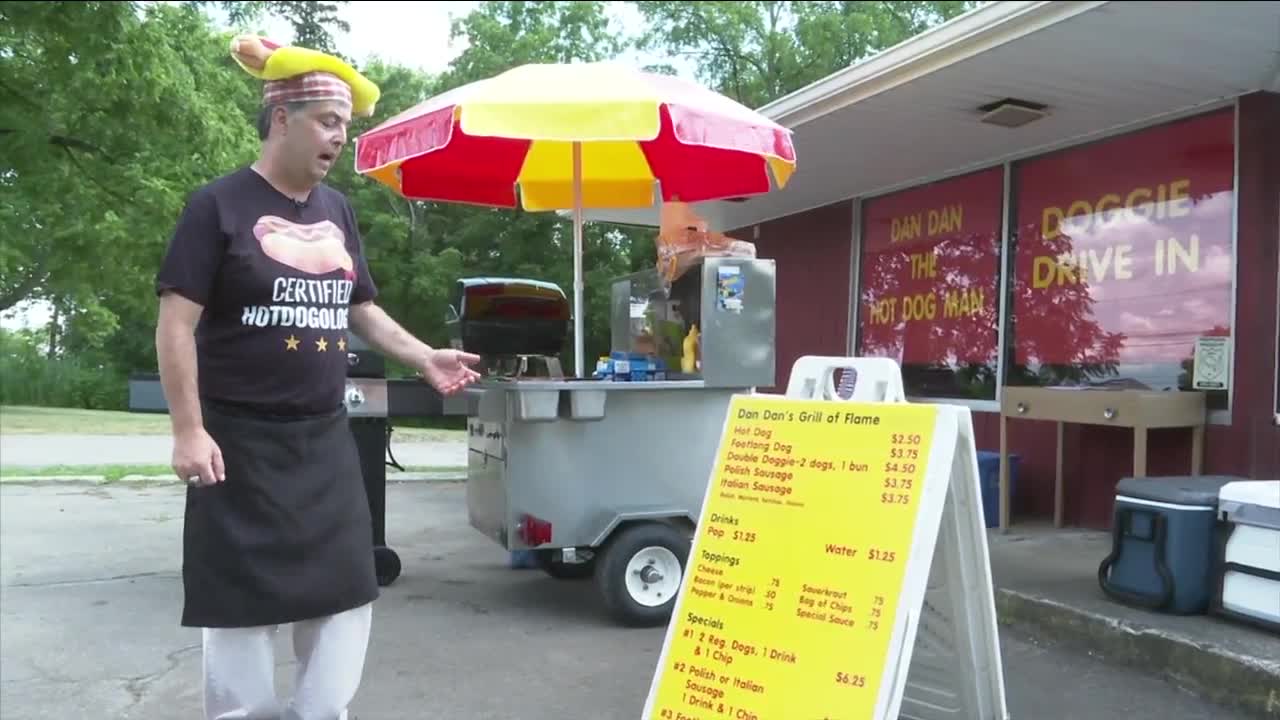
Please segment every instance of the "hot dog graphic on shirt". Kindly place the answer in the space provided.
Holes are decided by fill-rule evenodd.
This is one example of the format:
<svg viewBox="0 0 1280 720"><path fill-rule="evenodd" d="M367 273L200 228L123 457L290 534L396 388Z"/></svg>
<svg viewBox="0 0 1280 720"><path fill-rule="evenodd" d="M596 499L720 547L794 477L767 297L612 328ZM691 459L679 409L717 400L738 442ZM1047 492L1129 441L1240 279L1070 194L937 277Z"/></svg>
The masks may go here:
<svg viewBox="0 0 1280 720"><path fill-rule="evenodd" d="M276 261L303 272L315 275L321 275L340 269L344 271L344 277L348 280L354 280L354 262L344 243L344 234L335 224L329 221L306 225L294 223L279 217L267 215L259 219L252 230L266 255Z"/></svg>
<svg viewBox="0 0 1280 720"><path fill-rule="evenodd" d="M355 263L345 244L345 233L331 221L308 224L298 224L277 216L267 215L258 219L253 228L253 234L266 256L279 263L311 277L300 277L291 273L278 275L271 283L269 304L245 305L241 310L241 325L271 329L279 335L281 349L286 352L328 352L330 344L340 351L346 348L345 334L349 323L349 305L355 282ZM298 330L318 331L309 338ZM323 277L341 270L343 277Z"/></svg>

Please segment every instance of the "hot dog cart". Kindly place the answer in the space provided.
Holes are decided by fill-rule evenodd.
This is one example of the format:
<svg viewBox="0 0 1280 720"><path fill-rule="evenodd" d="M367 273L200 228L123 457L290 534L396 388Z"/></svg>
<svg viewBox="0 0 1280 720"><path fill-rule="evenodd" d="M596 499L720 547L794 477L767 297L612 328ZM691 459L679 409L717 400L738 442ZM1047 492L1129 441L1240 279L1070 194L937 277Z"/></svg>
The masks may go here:
<svg viewBox="0 0 1280 720"><path fill-rule="evenodd" d="M571 330L569 301L555 285L508 279L472 279L458 282L449 319L455 345L485 358L485 378L469 390L467 503L470 525L509 551L532 551L547 574L564 579L592 577L609 613L622 625L661 625L670 618L732 395L775 383L775 268L772 259L709 256L700 260L666 289L656 269L616 278L611 287L611 355L590 378L564 377L555 358Z"/></svg>

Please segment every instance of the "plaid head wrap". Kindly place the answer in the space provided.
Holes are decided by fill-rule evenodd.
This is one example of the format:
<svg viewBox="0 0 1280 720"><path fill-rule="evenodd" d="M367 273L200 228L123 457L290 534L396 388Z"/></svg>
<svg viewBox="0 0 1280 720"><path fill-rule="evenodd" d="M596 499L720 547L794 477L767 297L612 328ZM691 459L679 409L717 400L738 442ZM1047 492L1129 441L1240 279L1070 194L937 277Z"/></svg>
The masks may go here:
<svg viewBox="0 0 1280 720"><path fill-rule="evenodd" d="M352 104L352 93L350 85L335 75L330 73L317 71L298 75L290 78L265 82L263 90L263 106L294 102L334 100Z"/></svg>
<svg viewBox="0 0 1280 720"><path fill-rule="evenodd" d="M378 86L341 59L312 49L284 45L253 35L240 35L231 40L230 52L233 59L244 71L264 82L263 105L304 101L335 100L351 105L353 115L366 117L371 115L380 95Z"/></svg>

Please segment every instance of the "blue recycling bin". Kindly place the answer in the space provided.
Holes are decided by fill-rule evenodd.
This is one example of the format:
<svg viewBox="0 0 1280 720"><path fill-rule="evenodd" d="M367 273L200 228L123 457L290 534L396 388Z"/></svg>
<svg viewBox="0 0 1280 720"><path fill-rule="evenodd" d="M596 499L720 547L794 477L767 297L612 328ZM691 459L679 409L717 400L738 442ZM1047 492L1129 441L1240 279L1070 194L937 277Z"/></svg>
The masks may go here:
<svg viewBox="0 0 1280 720"><path fill-rule="evenodd" d="M1207 611L1213 592L1213 542L1220 487L1233 478L1213 476L1189 477L1124 478L1117 486L1113 515L1112 550L1098 567L1098 581L1104 593L1118 603L1178 615L1202 614Z"/></svg>
<svg viewBox="0 0 1280 720"><path fill-rule="evenodd" d="M1000 467L1000 453L993 451L978 451L979 475L985 524L987 528L999 527L1000 493L999 481ZM1009 474L1011 503L1016 491L1019 460L1019 455L1009 454Z"/></svg>

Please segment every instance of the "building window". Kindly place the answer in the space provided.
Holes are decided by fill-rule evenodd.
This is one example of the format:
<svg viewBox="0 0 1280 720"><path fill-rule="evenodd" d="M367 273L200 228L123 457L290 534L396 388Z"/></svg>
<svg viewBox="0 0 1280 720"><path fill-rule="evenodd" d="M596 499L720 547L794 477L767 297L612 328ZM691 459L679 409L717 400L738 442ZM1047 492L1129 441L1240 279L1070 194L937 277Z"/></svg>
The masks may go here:
<svg viewBox="0 0 1280 720"><path fill-rule="evenodd" d="M894 358L901 366L908 395L933 398L994 399L998 362L998 331L1003 185L1003 169L998 167L868 200L862 204L861 252L859 266L858 355Z"/></svg>
<svg viewBox="0 0 1280 720"><path fill-rule="evenodd" d="M1231 337L1233 274L1234 135L1233 111L1228 109L1021 162L1014 166L1011 252L1015 259L1011 284L1007 382L1011 385L1088 386L1166 390L1193 390L1194 355L1199 337ZM1226 390L1209 390L1209 406L1215 409L1227 408ZM1200 375L1211 368L1211 349L1206 351Z"/></svg>

